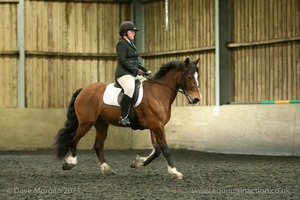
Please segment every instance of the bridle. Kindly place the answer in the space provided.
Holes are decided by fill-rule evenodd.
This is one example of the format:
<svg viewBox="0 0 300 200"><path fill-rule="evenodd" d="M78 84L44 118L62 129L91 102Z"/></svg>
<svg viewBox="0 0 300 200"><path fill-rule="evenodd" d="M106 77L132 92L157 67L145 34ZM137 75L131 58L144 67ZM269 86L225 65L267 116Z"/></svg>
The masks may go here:
<svg viewBox="0 0 300 200"><path fill-rule="evenodd" d="M178 89L176 88L171 87L160 82L152 78L154 77L151 75L144 76L147 80L152 81L158 84L163 86L180 93L186 96L187 99L191 102L193 101L192 97L187 93L187 90L199 90L199 86L189 87L185 87L184 80L183 80L185 76L185 71L183 71L180 76L179 81L176 82L179 87Z"/></svg>
<svg viewBox="0 0 300 200"><path fill-rule="evenodd" d="M185 86L185 81L183 80L185 76L185 71L183 71L179 79L180 79L178 83L177 81L177 85L179 86L178 92L179 92L186 96L187 99L191 102L193 102L193 98L187 93L187 90L199 90L199 86L197 86L189 87Z"/></svg>

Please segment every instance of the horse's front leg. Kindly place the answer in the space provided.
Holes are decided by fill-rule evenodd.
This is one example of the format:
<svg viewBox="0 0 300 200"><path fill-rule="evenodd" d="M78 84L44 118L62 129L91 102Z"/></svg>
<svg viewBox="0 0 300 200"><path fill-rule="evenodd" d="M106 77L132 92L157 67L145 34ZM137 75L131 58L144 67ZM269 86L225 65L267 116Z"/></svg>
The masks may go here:
<svg viewBox="0 0 300 200"><path fill-rule="evenodd" d="M161 124L152 129L151 130L151 137L154 148L151 154L147 157L143 157L137 156L137 158L132 162L131 167L132 167L136 168L141 166L145 166L155 159L157 157L162 153L166 160L168 167L168 173L172 175L174 177L178 179L182 179L183 178L183 174L176 169L173 162L167 143L165 134L164 125Z"/></svg>
<svg viewBox="0 0 300 200"><path fill-rule="evenodd" d="M151 140L153 147L153 149L151 153L146 157L142 157L138 155L136 156L135 160L131 163L131 167L133 168L137 168L142 166L146 166L150 163L155 159L160 156L161 152L160 148L157 144L156 140L152 132L151 133Z"/></svg>
<svg viewBox="0 0 300 200"><path fill-rule="evenodd" d="M167 162L168 166L168 173L172 175L174 178L181 179L183 178L183 174L181 172L177 171L177 170L174 165L170 152L168 147L166 143L164 147L162 147L162 151L163 155L165 158Z"/></svg>
<svg viewBox="0 0 300 200"><path fill-rule="evenodd" d="M161 124L153 129L153 133L158 145L161 149L162 153L166 160L168 167L168 173L172 175L174 177L178 179L182 179L183 178L183 174L176 169L173 161L167 144L165 132L164 125Z"/></svg>

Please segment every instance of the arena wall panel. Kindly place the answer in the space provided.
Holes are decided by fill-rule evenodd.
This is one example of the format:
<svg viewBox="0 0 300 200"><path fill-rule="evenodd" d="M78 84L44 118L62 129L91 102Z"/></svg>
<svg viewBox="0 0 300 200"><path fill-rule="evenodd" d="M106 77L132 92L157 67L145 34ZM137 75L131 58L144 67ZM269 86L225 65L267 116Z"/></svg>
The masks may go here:
<svg viewBox="0 0 300 200"><path fill-rule="evenodd" d="M211 106L189 107L173 107L171 119L165 129L169 147L179 149L189 149L207 152L211 152L237 154L242 154L300 156L300 105L293 104L277 105L228 105L219 107L219 115L215 115L215 107ZM0 125L1 129L0 140L0 150L50 149L52 145L57 132L63 125L65 120L66 109L8 109L0 109ZM151 148L151 142L148 130L140 131L133 131L127 128L122 128L111 126L109 130L108 138L105 145L105 149L140 149ZM95 130L93 129L79 142L79 149L92 149L94 144Z"/></svg>

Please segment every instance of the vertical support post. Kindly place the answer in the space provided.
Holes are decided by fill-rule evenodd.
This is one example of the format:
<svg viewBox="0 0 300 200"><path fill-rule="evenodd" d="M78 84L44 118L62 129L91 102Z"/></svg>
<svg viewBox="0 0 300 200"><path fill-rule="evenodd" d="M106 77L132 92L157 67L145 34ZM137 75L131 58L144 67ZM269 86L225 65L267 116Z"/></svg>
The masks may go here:
<svg viewBox="0 0 300 200"><path fill-rule="evenodd" d="M220 39L219 40L220 44L219 48L220 48L220 98L220 104L227 104L231 102L232 92L232 73L231 58L231 54L230 50L225 45L231 42L231 14L232 12L230 0L219 0L219 28L220 26L219 32L220 30L219 35Z"/></svg>
<svg viewBox="0 0 300 200"><path fill-rule="evenodd" d="M220 98L220 69L220 38L219 23L220 25L219 16L219 1L221 0L215 0L215 89L215 104L214 115L218 115L219 114Z"/></svg>
<svg viewBox="0 0 300 200"><path fill-rule="evenodd" d="M143 6L140 0L132 0L132 19L136 26L139 30L136 35L135 38L135 42L137 49L139 53L143 53L144 51L144 11ZM134 142L133 137L134 139L134 133L135 131L131 129L130 135L131 139L131 143L130 148L133 148ZM144 58L143 60L140 56L140 61L143 66L145 66Z"/></svg>
<svg viewBox="0 0 300 200"><path fill-rule="evenodd" d="M225 45L230 42L231 38L231 19L230 15L231 11L230 0L215 0L215 26L216 34L215 32L216 50L215 55L216 55L215 59L216 65L216 105L217 107L223 104L231 103L231 59L230 50Z"/></svg>
<svg viewBox="0 0 300 200"><path fill-rule="evenodd" d="M142 3L141 4L140 0L134 0L132 1L133 7L133 19L135 23L135 24L139 30L136 35L135 37L135 41L137 49L140 53L144 52L144 11ZM144 65L144 59L139 60L141 61L142 65Z"/></svg>
<svg viewBox="0 0 300 200"><path fill-rule="evenodd" d="M165 30L168 31L169 27L169 15L168 6L169 8L168 4L168 0L165 0Z"/></svg>
<svg viewBox="0 0 300 200"><path fill-rule="evenodd" d="M25 106L25 58L24 39L24 0L19 0L18 6L17 9L18 14L17 15L17 27L18 47L19 55L18 64L18 107L20 108L24 108Z"/></svg>

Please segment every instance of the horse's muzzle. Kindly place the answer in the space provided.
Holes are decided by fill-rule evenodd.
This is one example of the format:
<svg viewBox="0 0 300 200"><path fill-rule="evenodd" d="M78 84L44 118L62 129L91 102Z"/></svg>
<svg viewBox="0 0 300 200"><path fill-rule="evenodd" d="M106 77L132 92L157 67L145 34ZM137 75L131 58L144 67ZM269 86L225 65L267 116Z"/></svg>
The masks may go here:
<svg viewBox="0 0 300 200"><path fill-rule="evenodd" d="M193 91L193 94L189 93L186 91L184 91L184 95L187 97L189 105L190 104L195 104L199 102L202 98L202 96L200 92L200 90L198 90L195 94L195 91Z"/></svg>
<svg viewBox="0 0 300 200"><path fill-rule="evenodd" d="M196 98L191 97L193 96L187 95L188 101L190 104L194 104L198 103L201 99L196 97Z"/></svg>
<svg viewBox="0 0 300 200"><path fill-rule="evenodd" d="M195 104L199 102L201 100L198 98L194 98L192 101L193 104Z"/></svg>

